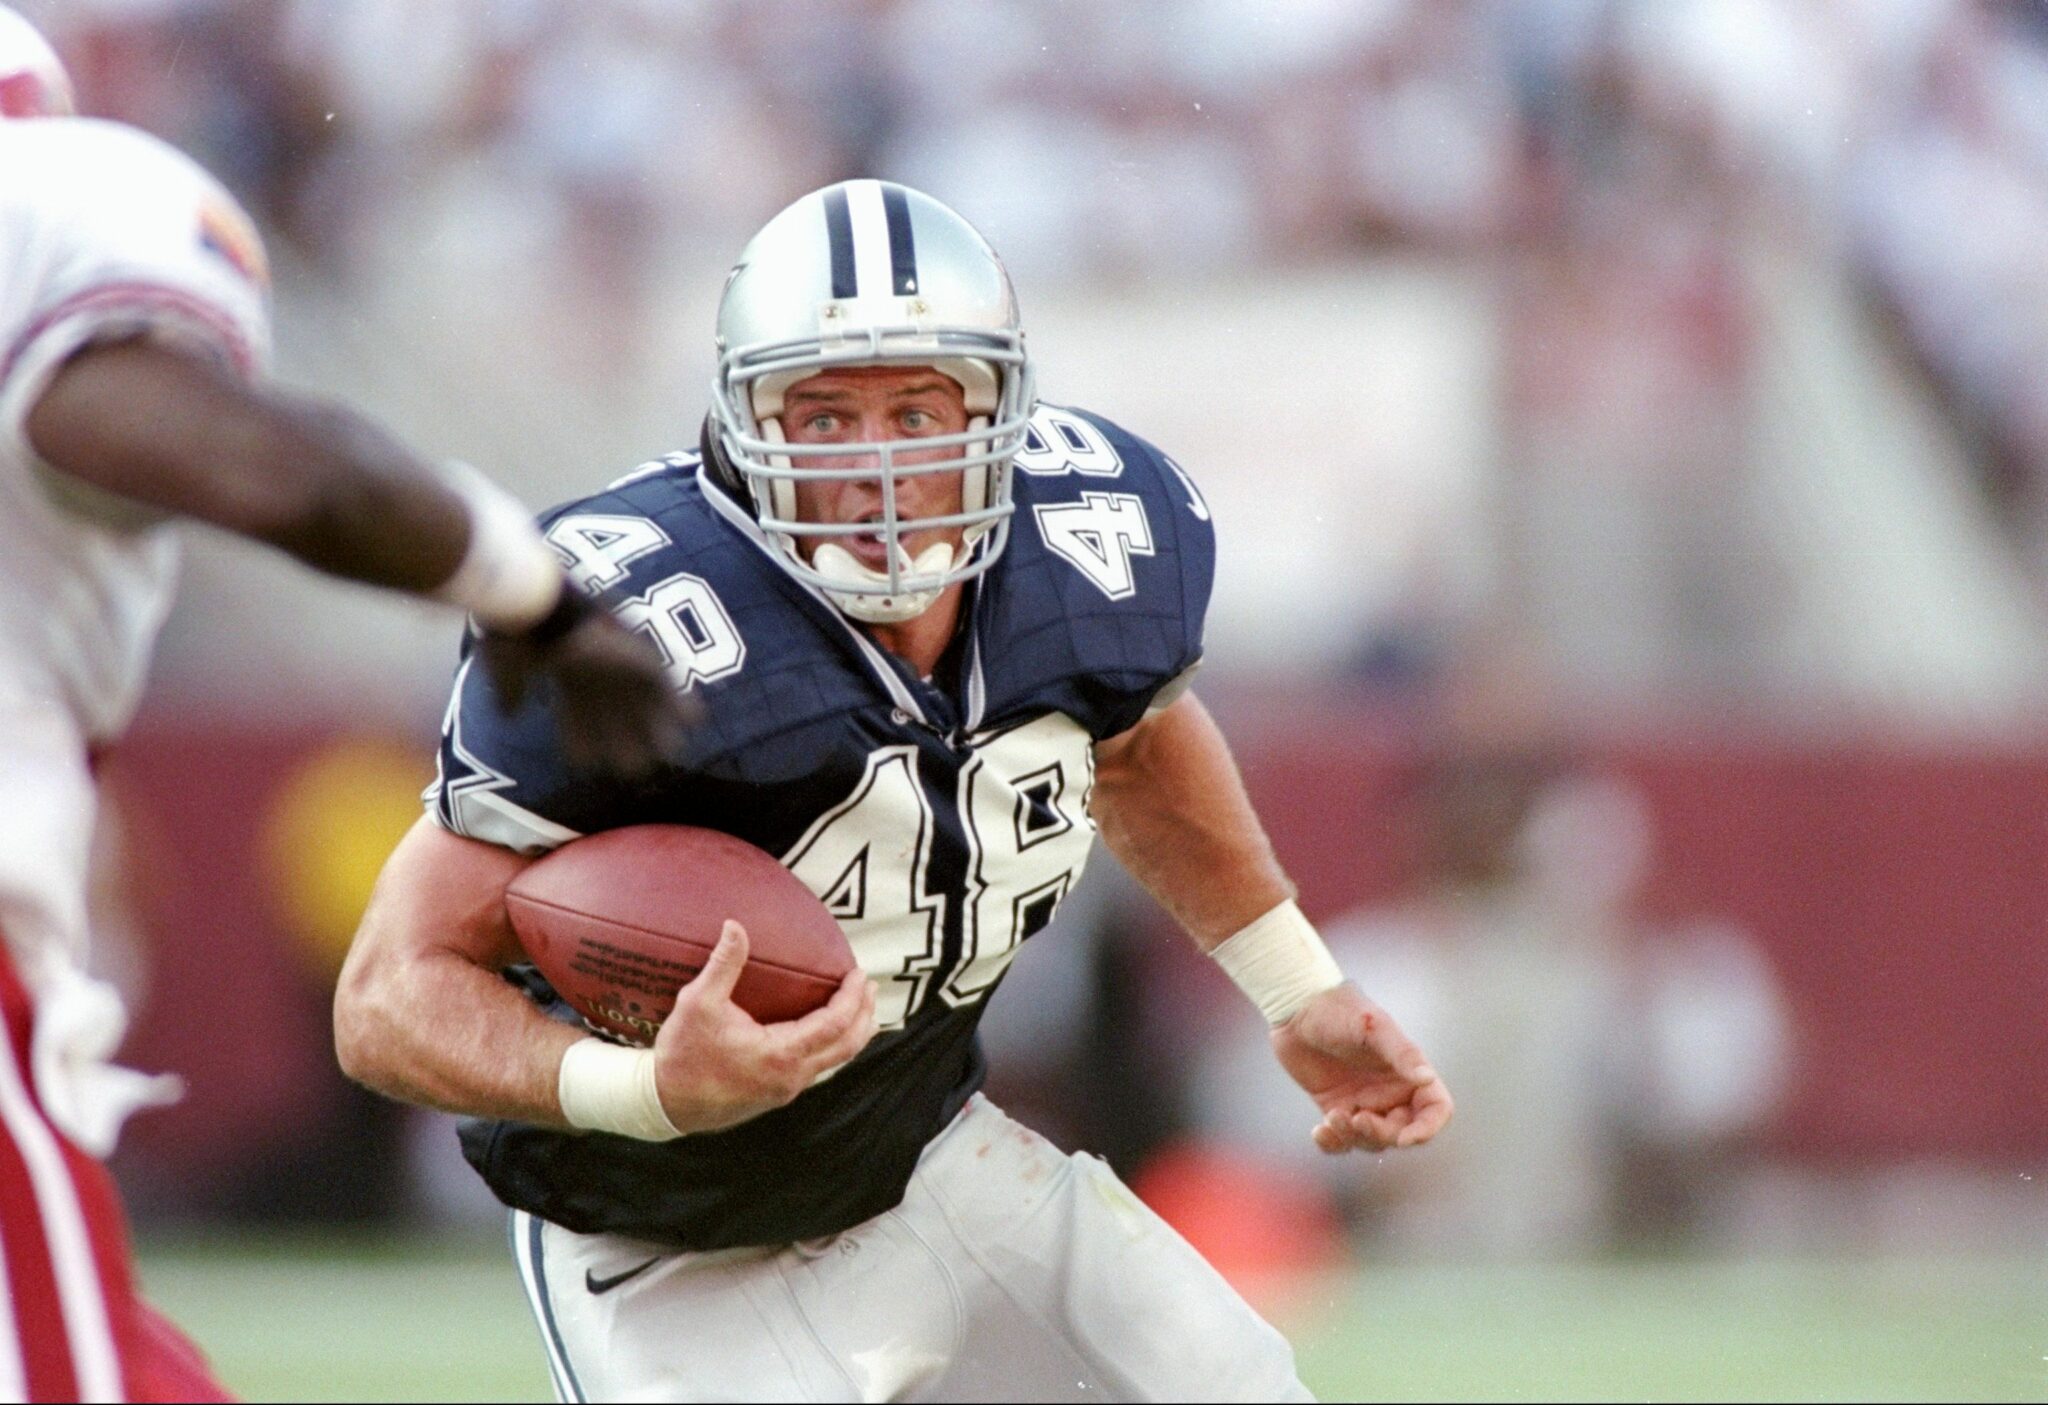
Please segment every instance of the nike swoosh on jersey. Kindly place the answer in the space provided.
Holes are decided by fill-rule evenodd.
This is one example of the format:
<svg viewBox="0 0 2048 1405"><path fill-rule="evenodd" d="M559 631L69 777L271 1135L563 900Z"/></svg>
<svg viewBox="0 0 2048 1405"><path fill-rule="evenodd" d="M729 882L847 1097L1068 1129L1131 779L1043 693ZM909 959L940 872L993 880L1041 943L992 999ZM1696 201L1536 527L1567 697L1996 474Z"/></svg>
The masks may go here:
<svg viewBox="0 0 2048 1405"><path fill-rule="evenodd" d="M609 1277L599 1278L592 1271L586 1270L586 1288L593 1295L600 1295L610 1291L645 1272L660 1261L656 1256L626 1271Z"/></svg>

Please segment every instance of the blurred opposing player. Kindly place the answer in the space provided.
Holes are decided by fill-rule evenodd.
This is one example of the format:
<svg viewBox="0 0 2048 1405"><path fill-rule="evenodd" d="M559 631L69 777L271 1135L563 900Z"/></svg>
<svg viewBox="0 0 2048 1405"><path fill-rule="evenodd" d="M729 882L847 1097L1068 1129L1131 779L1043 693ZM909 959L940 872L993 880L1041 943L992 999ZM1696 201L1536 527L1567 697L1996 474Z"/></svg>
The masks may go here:
<svg viewBox="0 0 2048 1405"><path fill-rule="evenodd" d="M1078 878L1097 833L1258 1005L1324 1152L1415 1146L1446 1124L1451 1100L1418 1048L1338 972L1269 847L1223 738L1187 684L1199 660L1215 552L1208 510L1179 466L1141 438L1085 411L1037 405L1009 275L976 231L936 199L864 179L810 194L770 221L740 257L720 304L718 385L698 451L658 461L548 519L578 584L657 636L704 718L669 765L635 787L583 784L562 763L558 719L466 667L449 711L433 805L386 865L336 997L343 1068L393 1095L472 1114L463 1148L514 1216L516 1250L562 1399L1290 1399L1304 1396L1287 1343L1094 1157L1067 1157L984 1099L977 1021L1022 943L1044 927ZM729 999L748 939L733 923L648 1050L620 1048L546 1016L563 1008L522 960L501 897L506 881L535 855L591 830L662 821L715 826L774 854L838 916L870 981L799 1021L757 1025Z"/></svg>
<svg viewBox="0 0 2048 1405"><path fill-rule="evenodd" d="M220 1393L195 1351L136 1298L117 1195L101 1164L127 1113L164 1095L162 1083L109 1064L126 1019L112 990L84 976L86 859L96 803L91 759L123 730L141 691L149 650L169 603L175 560L162 521L186 515L265 541L326 572L444 600L474 613L485 667L517 696L538 681L567 713L579 761L627 771L649 767L673 740L675 704L654 651L567 589L558 562L517 503L472 472L435 473L360 419L261 386L267 339L264 252L242 211L202 170L133 129L71 117L71 89L49 46L16 14L0 5L0 284L0 974L0 1400L214 1399Z"/></svg>

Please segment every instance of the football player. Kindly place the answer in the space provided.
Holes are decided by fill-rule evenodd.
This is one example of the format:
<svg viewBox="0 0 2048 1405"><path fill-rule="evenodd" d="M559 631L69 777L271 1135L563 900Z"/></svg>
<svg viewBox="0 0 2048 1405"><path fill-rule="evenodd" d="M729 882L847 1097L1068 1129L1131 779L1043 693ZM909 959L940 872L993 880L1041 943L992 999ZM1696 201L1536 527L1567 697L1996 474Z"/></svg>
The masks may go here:
<svg viewBox="0 0 2048 1405"><path fill-rule="evenodd" d="M441 599L473 612L481 633L477 656L511 697L544 678L578 761L646 768L670 740L675 704L655 653L573 589L520 505L471 471L434 472L364 421L263 384L266 331L264 250L235 201L191 162L139 131L71 116L70 85L50 48L18 14L0 10L0 540L0 1088L0 1400L216 1399L202 1360L136 1298L117 1194L101 1164L127 1112L162 1095L162 1085L107 1063L126 1020L111 989L86 977L85 869L96 801L92 762L121 732L138 700L153 638L169 604L175 556L163 522L188 516L260 539L328 573Z"/></svg>
<svg viewBox="0 0 2048 1405"><path fill-rule="evenodd" d="M1265 1012L1279 1059L1322 1113L1311 1134L1326 1152L1416 1146L1451 1116L1445 1086L1389 1017L1343 981L1270 850L1223 739L1192 691L1214 558L1210 513L1186 473L1149 443L1088 411L1037 404L1010 279L977 231L939 201L893 184L858 179L806 196L767 224L742 254L721 301L714 399L697 449L651 463L544 520L577 585L656 640L704 719L659 776L631 787L590 780L563 764L557 716L466 663L459 672L428 810L383 873L337 993L338 1051L350 1074L395 1096L466 1114L464 1152L513 1214L513 1245L562 1399L1283 1399L1303 1396L1287 1344L1096 1158L1064 1155L986 1100L975 1025L1012 959L1075 884L1097 833ZM838 916L862 966L821 1011L760 1026L729 999L749 939L733 922L646 1050L591 1038L520 956L501 890L531 858L586 832L649 821L713 826L775 853Z"/></svg>

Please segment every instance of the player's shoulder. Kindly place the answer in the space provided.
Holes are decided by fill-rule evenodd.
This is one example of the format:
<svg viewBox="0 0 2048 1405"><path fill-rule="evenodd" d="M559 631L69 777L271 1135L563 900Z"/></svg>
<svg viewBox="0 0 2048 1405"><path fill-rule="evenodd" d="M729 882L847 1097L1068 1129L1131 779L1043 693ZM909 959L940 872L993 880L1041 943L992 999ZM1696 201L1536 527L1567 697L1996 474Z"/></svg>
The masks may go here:
<svg viewBox="0 0 2048 1405"><path fill-rule="evenodd" d="M761 558L744 536L726 526L710 495L719 491L703 483L697 451L679 451L648 461L592 493L555 506L540 516L539 526L575 583L591 593L629 594L685 572L742 591L759 583Z"/></svg>
<svg viewBox="0 0 2048 1405"><path fill-rule="evenodd" d="M677 525L701 516L700 491L696 476L700 461L696 452L676 451L642 463L593 492L553 505L540 516L543 528L563 519L583 515L636 515Z"/></svg>
<svg viewBox="0 0 2048 1405"><path fill-rule="evenodd" d="M1073 499L1090 492L1136 494L1150 507L1178 509L1170 516L1186 519L1206 532L1210 521L1209 509L1186 470L1161 447L1103 414L1077 406L1042 403L1035 408L1023 446L1016 457L1020 502L1035 504L1052 499Z"/></svg>
<svg viewBox="0 0 2048 1405"><path fill-rule="evenodd" d="M1160 446L1128 427L1095 410L1079 406L1040 402L1033 410L1024 444L1017 457L1018 466L1028 474L1111 478L1129 474L1185 476L1185 472Z"/></svg>
<svg viewBox="0 0 2048 1405"><path fill-rule="evenodd" d="M267 260L256 226L229 191L197 162L159 138L128 125L83 117L0 123L0 198L32 226L50 230L62 248L77 244L147 261L186 260L231 271L259 291L268 284Z"/></svg>
<svg viewBox="0 0 2048 1405"><path fill-rule="evenodd" d="M195 161L158 137L125 124L88 118L58 118L0 124L0 170L5 172L4 187L18 198L62 196L73 203L90 203L101 197L133 203L138 196L162 190L228 199L226 189Z"/></svg>
<svg viewBox="0 0 2048 1405"><path fill-rule="evenodd" d="M1104 416L1078 407L1041 404L1033 414L1026 442L1016 457L1016 510L1010 548L1019 558L1010 575L1052 582L1061 595L1087 600L1090 587L1113 603L1139 599L1147 607L1170 595L1198 616L1207 597L1213 565L1214 539L1209 509L1189 475L1161 448Z"/></svg>
<svg viewBox="0 0 2048 1405"><path fill-rule="evenodd" d="M1159 447L1103 416L1075 407L1041 404L1016 462L1015 503L1005 555L986 579L980 608L985 716L994 719L1054 710L1073 718L1100 739L1132 726L1157 696L1198 662L1216 561L1208 508L1184 471Z"/></svg>

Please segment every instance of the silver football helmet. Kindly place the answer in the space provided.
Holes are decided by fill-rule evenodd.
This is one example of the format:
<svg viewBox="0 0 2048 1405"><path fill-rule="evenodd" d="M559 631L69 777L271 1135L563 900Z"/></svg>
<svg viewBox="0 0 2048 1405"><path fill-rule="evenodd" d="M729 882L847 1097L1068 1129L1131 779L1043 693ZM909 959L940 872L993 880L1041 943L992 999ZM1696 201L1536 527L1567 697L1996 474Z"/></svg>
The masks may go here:
<svg viewBox="0 0 2048 1405"><path fill-rule="evenodd" d="M0 119L73 115L76 107L71 82L56 53L38 31L14 9L0 3Z"/></svg>
<svg viewBox="0 0 2048 1405"><path fill-rule="evenodd" d="M901 186L864 178L811 192L774 217L748 244L728 279L719 310L712 416L728 480L779 548L784 566L856 620L896 623L920 615L947 587L988 570L1005 547L1013 505L1012 462L1027 433L1035 396L1014 293L1001 260L965 219L935 199ZM930 438L808 445L788 443L781 422L784 395L794 384L829 367L927 365L961 385L970 419L967 432ZM831 524L800 521L794 483L807 476L878 482L882 522ZM963 510L955 515L905 520L897 517L897 479L963 473ZM889 569L873 570L828 539L805 561L798 539L870 536L880 529ZM912 559L901 540L910 530L961 527L962 545L934 544ZM952 451L938 461L898 465L897 454ZM821 467L816 460L854 458L869 467Z"/></svg>

